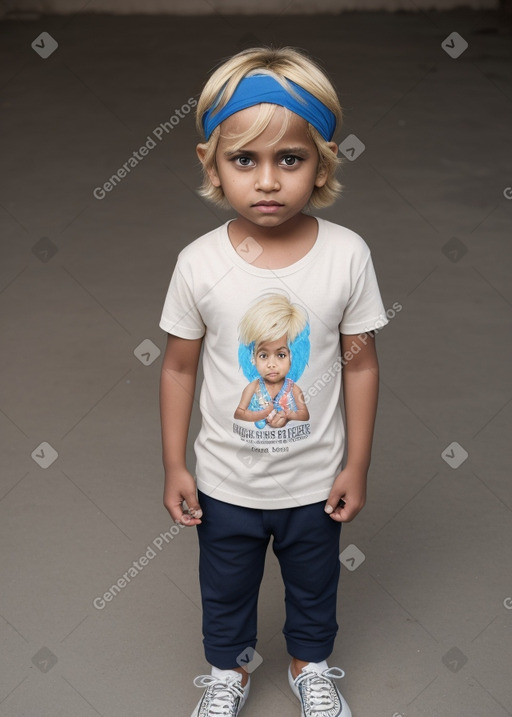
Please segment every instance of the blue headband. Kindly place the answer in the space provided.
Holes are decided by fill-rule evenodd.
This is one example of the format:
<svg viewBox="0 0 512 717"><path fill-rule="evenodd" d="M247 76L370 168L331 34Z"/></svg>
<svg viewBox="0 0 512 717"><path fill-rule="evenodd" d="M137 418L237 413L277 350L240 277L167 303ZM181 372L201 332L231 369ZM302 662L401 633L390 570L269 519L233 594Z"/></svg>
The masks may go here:
<svg viewBox="0 0 512 717"><path fill-rule="evenodd" d="M291 80L286 79L297 93L304 101L300 102L284 89L280 83L270 75L262 74L244 77L238 84L232 96L226 105L212 117L212 112L222 97L222 89L209 111L204 114L202 120L207 141L210 137L212 132L220 123L233 114L246 108L262 103L276 104L287 108L303 118L316 128L326 141L330 141L335 131L336 119L335 114L314 96L302 87Z"/></svg>

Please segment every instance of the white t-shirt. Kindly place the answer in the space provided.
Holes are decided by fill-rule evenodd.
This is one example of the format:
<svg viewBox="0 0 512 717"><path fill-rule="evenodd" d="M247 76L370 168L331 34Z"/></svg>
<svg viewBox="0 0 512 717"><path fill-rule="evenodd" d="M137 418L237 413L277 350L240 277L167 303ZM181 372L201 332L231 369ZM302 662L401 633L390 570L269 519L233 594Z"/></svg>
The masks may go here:
<svg viewBox="0 0 512 717"><path fill-rule="evenodd" d="M257 267L248 262L258 249L253 240L246 240L235 250L228 237L228 222L192 242L180 252L169 286L159 325L164 331L186 339L197 339L204 336L203 367L204 377L200 397L202 425L194 445L197 459L196 474L198 489L216 499L241 506L263 509L287 508L326 500L341 466L345 443L345 431L340 403L341 371L351 356L341 356L340 334L361 334L388 324L368 246L360 236L351 230L316 216L319 228L316 242L304 257L288 267L271 270ZM281 383L271 384L275 376L258 373L253 355L265 342L240 338L240 323L245 316L254 317L269 296L297 305L302 319L300 336L287 334L289 353L285 348L275 361L290 360L289 370L273 403L277 411L296 406L290 394L303 397L301 420L289 420L283 428L271 428L265 420L253 421L234 418L242 395L252 381L255 391L245 418L269 404ZM267 310L258 326L275 325Z"/></svg>

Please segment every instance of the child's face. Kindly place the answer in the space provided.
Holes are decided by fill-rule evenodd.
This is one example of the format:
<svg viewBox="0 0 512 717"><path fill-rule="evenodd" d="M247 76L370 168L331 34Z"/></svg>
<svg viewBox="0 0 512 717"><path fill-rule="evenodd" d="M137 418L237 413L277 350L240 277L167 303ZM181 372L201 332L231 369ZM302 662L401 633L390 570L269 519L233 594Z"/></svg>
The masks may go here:
<svg viewBox="0 0 512 717"><path fill-rule="evenodd" d="M220 137L216 154L217 171L210 169L209 175L213 185L221 187L228 201L237 213L256 225L269 228L279 226L302 211L309 200L315 186L323 186L328 178L325 171L318 173L319 158L316 146L308 135L306 120L292 112L287 131L277 144L270 145L282 127L285 112L283 107L277 106L274 116L264 132L233 155L227 155L226 150L232 140ZM221 123L221 135L243 132L250 128L258 115L259 109L258 105L236 112ZM279 203L270 207L256 206L262 201ZM337 153L337 144L330 143L331 148ZM201 153L198 147L198 154L201 159Z"/></svg>
<svg viewBox="0 0 512 717"><path fill-rule="evenodd" d="M255 363L259 374L267 383L277 383L283 380L288 372L291 364L290 357L290 352L287 345L286 335L273 342L266 341L259 345L255 355Z"/></svg>

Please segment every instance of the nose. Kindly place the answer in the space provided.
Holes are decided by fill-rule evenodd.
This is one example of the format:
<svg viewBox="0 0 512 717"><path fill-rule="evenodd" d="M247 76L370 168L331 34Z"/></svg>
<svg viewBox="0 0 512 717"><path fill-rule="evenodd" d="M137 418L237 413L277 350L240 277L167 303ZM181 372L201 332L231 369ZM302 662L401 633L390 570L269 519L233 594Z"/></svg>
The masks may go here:
<svg viewBox="0 0 512 717"><path fill-rule="evenodd" d="M280 188L276 174L276 168L269 162L260 164L259 170L256 178L255 187L256 189L260 189L264 191L271 191Z"/></svg>

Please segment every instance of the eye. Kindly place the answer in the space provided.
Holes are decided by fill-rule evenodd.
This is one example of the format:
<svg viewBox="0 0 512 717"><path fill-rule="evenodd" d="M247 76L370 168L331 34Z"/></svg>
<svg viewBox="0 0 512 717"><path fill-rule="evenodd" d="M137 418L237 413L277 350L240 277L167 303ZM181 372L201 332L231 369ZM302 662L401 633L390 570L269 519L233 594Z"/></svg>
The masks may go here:
<svg viewBox="0 0 512 717"><path fill-rule="evenodd" d="M304 160L300 157L293 155L286 155L282 157L284 161L286 166L291 167L297 166L299 163L303 161ZM292 162L287 161L292 159Z"/></svg>
<svg viewBox="0 0 512 717"><path fill-rule="evenodd" d="M242 155L238 155L238 156L233 157L231 161L238 163L239 159L242 162L237 166L241 166L245 167L250 166L251 159L247 156ZM247 163L244 161L247 160Z"/></svg>
<svg viewBox="0 0 512 717"><path fill-rule="evenodd" d="M282 359L286 359L287 358L287 354L283 352L280 352L278 355L278 357Z"/></svg>

